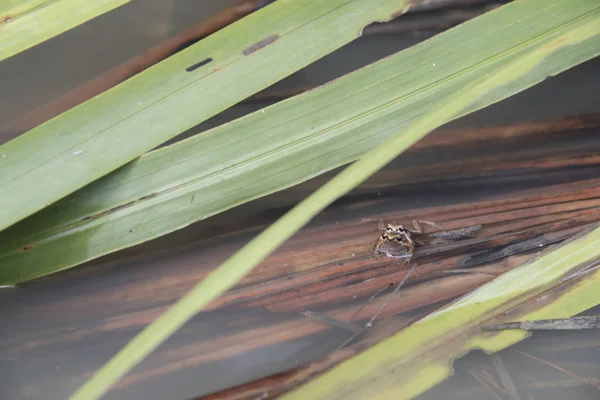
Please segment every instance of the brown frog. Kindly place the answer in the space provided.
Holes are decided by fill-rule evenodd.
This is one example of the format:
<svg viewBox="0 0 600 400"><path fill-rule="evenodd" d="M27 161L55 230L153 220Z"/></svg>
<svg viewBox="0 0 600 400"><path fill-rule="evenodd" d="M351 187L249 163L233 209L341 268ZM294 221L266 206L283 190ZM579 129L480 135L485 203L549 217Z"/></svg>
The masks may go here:
<svg viewBox="0 0 600 400"><path fill-rule="evenodd" d="M424 233L421 223L427 224L440 229L442 229L433 222L412 220L414 229L410 229L406 228L402 225L390 224L385 224L379 220L379 227L383 232L374 247L373 253L376 258L383 256L398 259L404 259L407 263L412 258L416 244L423 244L415 240L414 236Z"/></svg>

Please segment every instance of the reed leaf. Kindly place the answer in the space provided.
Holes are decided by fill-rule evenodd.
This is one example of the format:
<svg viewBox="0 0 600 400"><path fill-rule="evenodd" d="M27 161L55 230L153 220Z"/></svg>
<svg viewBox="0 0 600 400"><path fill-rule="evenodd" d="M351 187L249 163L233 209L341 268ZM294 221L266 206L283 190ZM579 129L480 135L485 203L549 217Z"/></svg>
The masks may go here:
<svg viewBox="0 0 600 400"><path fill-rule="evenodd" d="M315 2L308 0L291 0L271 4L225 28L113 88L14 139L0 147L0 231L121 166L184 131L331 52L360 35L362 27L375 20L386 20L407 8L409 0L333 0L325 2ZM44 182L44 190L39 190L39 182Z"/></svg>
<svg viewBox="0 0 600 400"><path fill-rule="evenodd" d="M407 127L371 150L362 158L345 169L262 232L198 284L182 299L141 332L104 366L72 396L73 400L99 398L118 379L129 371L206 305L230 288L317 214L338 198L348 192L432 130L442 125L490 91L498 89L525 76L551 54L561 49L577 45L597 35L600 30L600 13L595 13L595 18L583 20L549 39L485 75L481 75L474 81L445 99L438 108L423 114ZM600 229L595 234L591 234L576 242L576 246L565 246L562 251L558 250L539 263L543 272L551 270L545 278L539 277L540 271L529 278L526 282L541 284L551 277L556 277L557 265L565 261L572 268L575 262L579 265L587 261L594 244L596 253L600 253L597 242L600 238ZM361 376L355 369L351 379L339 372L335 376L338 380L344 378L343 383L355 388L354 392L344 389L345 394L356 396L358 384L348 384ZM327 396L338 396L334 389L342 387L327 382L324 386ZM298 398L314 398L315 391L309 388ZM388 363L393 361L388 355L385 359ZM371 398L362 391L362 398ZM374 369L369 366L366 370L373 373ZM522 284L518 287L521 292L525 290ZM373 390L380 390L376 385ZM412 350L419 347L410 346Z"/></svg>
<svg viewBox="0 0 600 400"><path fill-rule="evenodd" d="M3 0L0 6L0 61L5 59L34 46L72 28L124 4L131 0L26 0Z"/></svg>
<svg viewBox="0 0 600 400"><path fill-rule="evenodd" d="M458 90L477 78L491 73L499 66L522 56L546 41L597 17L598 5L588 1L565 1L523 0L505 6L320 88L280 103L177 144L150 153L0 234L0 284L13 284L55 272L108 253L157 237L245 202L280 190L357 159L425 113L436 109ZM540 64L520 78L487 93L454 117L471 112L508 97L568 68L596 56L600 47L598 38L594 37L575 46L560 48Z"/></svg>

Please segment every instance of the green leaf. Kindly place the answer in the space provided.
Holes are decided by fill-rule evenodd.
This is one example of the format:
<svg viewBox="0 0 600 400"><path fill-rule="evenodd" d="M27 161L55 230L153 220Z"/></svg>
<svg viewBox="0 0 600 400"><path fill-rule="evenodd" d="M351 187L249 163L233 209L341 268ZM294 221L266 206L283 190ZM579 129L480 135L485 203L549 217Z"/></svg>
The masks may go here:
<svg viewBox="0 0 600 400"><path fill-rule="evenodd" d="M320 88L275 105L182 142L148 154L88 187L0 234L0 284L12 284L67 268L93 258L157 237L258 197L280 190L357 159L418 117L437 108L458 90L478 77L487 75L497 67L519 57L544 42L594 17L598 9L597 3L587 1L560 1L531 0L512 3ZM595 37L575 46L559 49L544 62L518 79L489 92L459 114L466 114L508 97L568 68L591 58L599 51L600 41Z"/></svg>
<svg viewBox="0 0 600 400"><path fill-rule="evenodd" d="M358 36L363 26L375 20L387 20L399 9L406 8L409 0L333 0L325 2L315 2L308 0L290 0L274 3L233 24L102 94L37 127L0 147L0 231L97 179L175 136L338 48ZM44 190L39 190L39 182L44 182Z"/></svg>
<svg viewBox="0 0 600 400"><path fill-rule="evenodd" d="M501 276L452 304L437 311L357 356L341 364L313 381L282 397L286 400L305 399L409 399L423 392L451 375L451 361L473 349L482 349L491 354L528 337L528 332L517 330L494 333L480 332L480 326L497 317L503 320L528 320L569 317L600 304L600 270L587 268L600 258L600 232L599 228ZM587 275L573 277L587 269Z"/></svg>
<svg viewBox="0 0 600 400"><path fill-rule="evenodd" d="M447 98L434 110L424 114L399 134L394 135L337 175L257 236L198 284L182 299L141 332L72 396L73 400L98 398L119 378L125 374L157 347L206 305L230 288L317 214L338 198L351 190L429 132L445 123L481 97L525 76L550 55L560 49L577 45L600 33L600 13L595 13L595 17L584 18L562 33L548 37L536 47L485 75L481 75L474 81ZM590 262L586 258L594 248L596 258L600 253L600 228L598 231L575 242L575 246L565 246L566 250L554 252L541 263L540 271L528 278L528 282L539 283L547 280L538 275L549 270L558 270L559 264L564 262L572 267L574 263ZM343 380L344 384L354 387L354 392L339 385L332 389L331 383L323 384L328 398L340 396L334 389L344 390L349 395L357 396L360 388L353 380L359 376L354 369L352 379L338 372L335 377ZM315 398L315 392L308 389L299 398ZM369 360L366 370L373 373L374 358ZM354 398L373 398L362 391L362 396ZM520 287L516 292L522 293L524 288ZM376 385L374 391L381 389ZM548 273L554 277L556 273ZM385 359L390 362L389 356Z"/></svg>
<svg viewBox="0 0 600 400"><path fill-rule="evenodd" d="M4 0L0 6L0 61L1 61L38 44L87 21L131 1L129 0Z"/></svg>

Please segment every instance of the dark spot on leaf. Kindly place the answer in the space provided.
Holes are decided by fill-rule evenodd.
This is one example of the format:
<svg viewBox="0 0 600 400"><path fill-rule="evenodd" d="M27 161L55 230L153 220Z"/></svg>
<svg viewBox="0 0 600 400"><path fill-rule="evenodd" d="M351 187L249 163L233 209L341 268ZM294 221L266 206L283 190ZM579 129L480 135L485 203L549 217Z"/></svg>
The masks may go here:
<svg viewBox="0 0 600 400"><path fill-rule="evenodd" d="M114 207L108 210L103 211L96 214L87 216L78 221L81 223L95 218L99 218L103 216L120 210L135 204L135 201L130 201L130 202Z"/></svg>
<svg viewBox="0 0 600 400"><path fill-rule="evenodd" d="M159 195L159 193L157 192L155 193L153 193L149 195L144 196L138 199L138 201L141 201L153 198Z"/></svg>
<svg viewBox="0 0 600 400"><path fill-rule="evenodd" d="M186 71L191 72L203 66L208 64L213 61L213 58L209 57L187 68L186 67Z"/></svg>
<svg viewBox="0 0 600 400"><path fill-rule="evenodd" d="M34 246L32 245L26 245L21 249L23 252L32 250Z"/></svg>
<svg viewBox="0 0 600 400"><path fill-rule="evenodd" d="M268 45L278 40L279 36L280 35L271 35L266 38L250 46L243 51L243 54L247 56L247 55L251 54Z"/></svg>

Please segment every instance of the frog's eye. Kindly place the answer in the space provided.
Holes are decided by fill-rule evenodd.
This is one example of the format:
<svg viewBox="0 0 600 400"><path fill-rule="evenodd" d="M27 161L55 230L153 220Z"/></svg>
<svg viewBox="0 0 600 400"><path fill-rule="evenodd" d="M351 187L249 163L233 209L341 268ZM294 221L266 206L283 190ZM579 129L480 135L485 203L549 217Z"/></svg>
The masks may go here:
<svg viewBox="0 0 600 400"><path fill-rule="evenodd" d="M389 224L387 224L386 227L387 230L393 230L393 227Z"/></svg>

